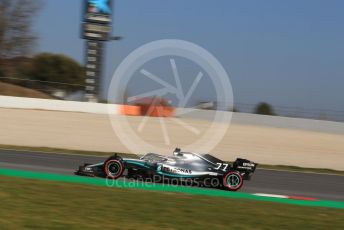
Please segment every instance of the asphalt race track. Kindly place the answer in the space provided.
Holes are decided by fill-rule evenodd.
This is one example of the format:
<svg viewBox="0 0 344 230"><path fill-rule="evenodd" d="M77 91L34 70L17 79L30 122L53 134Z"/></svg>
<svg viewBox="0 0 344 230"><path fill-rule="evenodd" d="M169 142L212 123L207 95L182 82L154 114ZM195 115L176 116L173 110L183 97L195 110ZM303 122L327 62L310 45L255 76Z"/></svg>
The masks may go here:
<svg viewBox="0 0 344 230"><path fill-rule="evenodd" d="M333 175L325 174L307 173L257 169L251 181L245 181L243 188L239 191L249 193L263 193L283 195L294 196L302 196L315 198L319 199L344 201L344 176ZM0 168L6 168L28 170L32 171L47 172L65 174L72 174L82 163L97 163L103 161L104 157L85 156L57 154L7 150L0 150Z"/></svg>

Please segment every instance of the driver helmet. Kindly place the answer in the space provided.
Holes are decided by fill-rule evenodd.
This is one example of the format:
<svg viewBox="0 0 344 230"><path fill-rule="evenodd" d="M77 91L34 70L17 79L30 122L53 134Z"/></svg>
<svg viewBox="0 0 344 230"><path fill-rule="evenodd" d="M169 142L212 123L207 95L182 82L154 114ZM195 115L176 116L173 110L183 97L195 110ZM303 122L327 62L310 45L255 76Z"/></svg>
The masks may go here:
<svg viewBox="0 0 344 230"><path fill-rule="evenodd" d="M176 148L173 153L174 156L182 156L181 151L181 149L180 148Z"/></svg>

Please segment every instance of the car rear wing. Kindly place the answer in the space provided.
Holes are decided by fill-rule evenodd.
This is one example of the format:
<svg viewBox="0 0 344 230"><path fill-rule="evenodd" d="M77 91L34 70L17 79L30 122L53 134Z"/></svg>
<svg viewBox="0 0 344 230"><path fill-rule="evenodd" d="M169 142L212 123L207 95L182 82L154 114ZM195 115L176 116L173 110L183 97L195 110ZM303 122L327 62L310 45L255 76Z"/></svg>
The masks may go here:
<svg viewBox="0 0 344 230"><path fill-rule="evenodd" d="M249 179L250 177L254 172L255 171L258 164L253 162L246 159L237 158L235 162L233 162L232 169L235 170L239 171L244 177L244 179Z"/></svg>

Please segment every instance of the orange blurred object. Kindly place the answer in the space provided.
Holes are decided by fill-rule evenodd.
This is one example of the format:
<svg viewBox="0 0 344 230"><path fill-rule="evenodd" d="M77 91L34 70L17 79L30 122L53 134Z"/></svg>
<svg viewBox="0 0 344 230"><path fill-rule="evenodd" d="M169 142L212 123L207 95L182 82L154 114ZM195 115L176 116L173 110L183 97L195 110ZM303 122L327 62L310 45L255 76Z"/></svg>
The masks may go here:
<svg viewBox="0 0 344 230"><path fill-rule="evenodd" d="M174 108L170 107L162 106L150 106L148 110L148 113L142 115L145 115L155 117L172 117L174 114Z"/></svg>
<svg viewBox="0 0 344 230"><path fill-rule="evenodd" d="M133 105L121 105L120 110L121 115L138 116L164 117L170 117L174 116L175 108L171 107L167 101L163 98L155 97L146 97L144 98L140 98L136 99L133 103Z"/></svg>
<svg viewBox="0 0 344 230"><path fill-rule="evenodd" d="M136 116L140 116L141 114L141 107L139 106L125 105L121 105L120 108L120 114L123 115Z"/></svg>
<svg viewBox="0 0 344 230"><path fill-rule="evenodd" d="M136 106L130 105L121 105L120 108L120 114L122 115L135 116L142 116L161 117L170 117L174 116L174 111L176 110L172 107L163 106L145 105L134 105Z"/></svg>

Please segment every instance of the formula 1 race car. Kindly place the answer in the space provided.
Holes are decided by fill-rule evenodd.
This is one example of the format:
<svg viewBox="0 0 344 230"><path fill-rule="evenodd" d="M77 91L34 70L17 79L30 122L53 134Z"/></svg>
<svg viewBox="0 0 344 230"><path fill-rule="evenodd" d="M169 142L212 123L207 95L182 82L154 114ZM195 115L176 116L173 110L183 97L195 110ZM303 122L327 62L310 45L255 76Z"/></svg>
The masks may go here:
<svg viewBox="0 0 344 230"><path fill-rule="evenodd" d="M190 182L198 185L223 188L231 191L235 191L241 188L243 184L243 180L249 180L256 168L257 164L245 159L237 159L231 165L209 154L200 154L189 152L183 152L177 148L171 157L168 157L152 153L148 153L139 159L133 159L125 158L115 155L108 158L105 162L91 165L87 164L79 167L75 174L84 176L101 177L112 179L117 179L122 176L129 178L146 180L149 179L154 182L166 182L172 180L182 182Z"/></svg>

